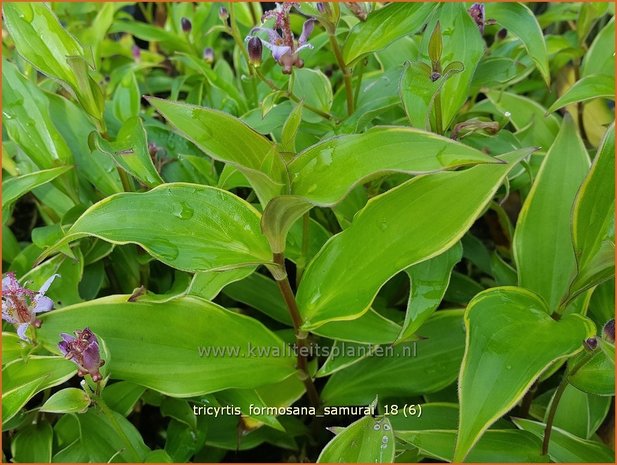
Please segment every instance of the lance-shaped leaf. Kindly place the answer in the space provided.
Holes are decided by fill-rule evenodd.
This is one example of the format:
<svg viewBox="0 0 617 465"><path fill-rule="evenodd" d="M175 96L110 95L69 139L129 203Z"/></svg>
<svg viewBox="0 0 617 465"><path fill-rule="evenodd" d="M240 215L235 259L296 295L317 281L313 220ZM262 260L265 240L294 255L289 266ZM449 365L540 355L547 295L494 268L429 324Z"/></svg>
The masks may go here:
<svg viewBox="0 0 617 465"><path fill-rule="evenodd" d="M133 382L172 396L189 397L231 388L251 388L282 380L295 372L295 358L291 351L286 351L285 343L256 320L224 309L212 303L193 297L183 297L161 304L149 302L128 302L129 295L107 297L68 307L43 315L44 322L36 335L49 350L56 351L60 332L71 332L76 328L87 326L105 341L109 351L113 356L108 368L113 378Z"/></svg>
<svg viewBox="0 0 617 465"><path fill-rule="evenodd" d="M615 459L614 451L605 445L599 442L582 439L562 429L553 426L549 446L548 453L552 461L563 463L614 463ZM517 427L530 432L539 438L544 438L545 424L534 421L520 418L512 419Z"/></svg>
<svg viewBox="0 0 617 465"><path fill-rule="evenodd" d="M514 254L518 268L519 285L535 292L547 301L549 312L555 311L566 293L576 266L571 234L571 211L576 194L589 168L589 159L583 143L571 118L565 118L560 131L544 160L519 216L514 236Z"/></svg>
<svg viewBox="0 0 617 465"><path fill-rule="evenodd" d="M147 99L152 106L158 110L179 133L194 143L202 150L214 159L222 161L234 166L242 172L251 183L264 206L271 197L279 194L285 182L285 168L275 145L269 140L252 129L240 120L221 111L151 97Z"/></svg>
<svg viewBox="0 0 617 465"><path fill-rule="evenodd" d="M615 73L615 19L613 16L597 35L583 59L581 74L584 77L596 74L608 75L614 77Z"/></svg>
<svg viewBox="0 0 617 465"><path fill-rule="evenodd" d="M2 370L3 381L2 394L2 420L5 422L12 418L32 397L42 390L61 384L73 376L78 368L71 362L61 357L37 356L30 357L16 360L4 366Z"/></svg>
<svg viewBox="0 0 617 465"><path fill-rule="evenodd" d="M487 290L477 295L470 303L465 313L466 339L466 349L459 378L460 422L454 461L462 462L485 430L519 401L538 376L553 362L571 356L582 349L582 341L595 333L595 326L589 319L577 314L567 315L557 322L549 316L547 307L540 297L524 289L513 287L504 287Z"/></svg>
<svg viewBox="0 0 617 465"><path fill-rule="evenodd" d="M377 418L370 416L365 416L342 430L324 447L317 461L319 463L390 463L394 462L395 447L392 427L387 417Z"/></svg>
<svg viewBox="0 0 617 465"><path fill-rule="evenodd" d="M18 463L51 463L52 454L53 430L50 423L42 421L35 424L31 424L26 426L17 433L12 439L11 447L12 459Z"/></svg>
<svg viewBox="0 0 617 465"><path fill-rule="evenodd" d="M528 7L521 3L486 3L485 18L493 19L500 25L519 38L522 42L547 84L550 84L550 72L548 62L548 54L546 45L542 31L534 14Z"/></svg>
<svg viewBox="0 0 617 465"><path fill-rule="evenodd" d="M231 193L213 187L183 183L164 184L146 193L124 193L111 196L92 206L78 218L62 240L44 253L48 255L69 242L87 236L93 236L115 244L135 243L147 250L152 256L174 268L190 272L220 270L269 262L272 256L267 242L260 230L260 214L248 203Z"/></svg>
<svg viewBox="0 0 617 465"><path fill-rule="evenodd" d="M279 196L269 201L262 216L261 225L262 230L269 242L273 253L284 253L286 244L288 232L295 222L298 219L312 208L312 204L308 202L305 198L298 196Z"/></svg>
<svg viewBox="0 0 617 465"><path fill-rule="evenodd" d="M366 21L360 22L353 27L348 36L342 51L344 62L350 64L363 55L383 49L396 40L404 36L415 33L423 27L435 6L429 3L392 3L369 14Z"/></svg>
<svg viewBox="0 0 617 465"><path fill-rule="evenodd" d="M144 184L150 188L158 186L164 182L157 171L148 150L147 135L142 121L137 115L126 120L123 124L115 140L110 142L101 137L97 132L91 132L90 137L94 147L104 153L113 158L117 164Z"/></svg>
<svg viewBox="0 0 617 465"><path fill-rule="evenodd" d="M60 413L84 412L90 404L90 399L83 389L71 388L66 388L52 395L43 405L40 410L41 412Z"/></svg>
<svg viewBox="0 0 617 465"><path fill-rule="evenodd" d="M439 305L448 287L453 267L461 260L463 251L461 246L458 242L454 247L431 259L420 263L405 270L409 277L411 288L403 328L396 341L403 341L411 337L433 313Z"/></svg>
<svg viewBox="0 0 617 465"><path fill-rule="evenodd" d="M307 330L313 329L329 321L357 318L368 309L381 286L397 273L410 266L438 255L453 246L470 227L492 198L507 174L517 162L530 153L530 148L503 155L503 163L479 165L463 171L438 173L415 178L371 200L355 217L352 225L328 241L306 270L297 293L297 301Z"/></svg>
<svg viewBox="0 0 617 465"><path fill-rule="evenodd" d="M498 160L488 156L477 150L446 138L421 130L402 127L378 127L361 134L339 136L317 143L304 151L288 165L292 193L304 197L314 204L321 206L332 206L343 198L354 186L375 176L396 172L415 174L439 171L451 168L481 163L498 163Z"/></svg>
<svg viewBox="0 0 617 465"><path fill-rule="evenodd" d="M597 98L606 98L614 100L615 96L615 84L614 77L610 77L605 75L591 75L584 77L578 81L571 87L548 108L547 112L553 112L568 105L579 102L582 102Z"/></svg>
<svg viewBox="0 0 617 465"><path fill-rule="evenodd" d="M570 292L574 295L581 291L609 278L614 275L615 239L614 223L615 209L615 186L614 182L615 164L615 132L613 124L608 129L589 172L577 194L572 215L572 231L577 264L577 274L571 286Z"/></svg>

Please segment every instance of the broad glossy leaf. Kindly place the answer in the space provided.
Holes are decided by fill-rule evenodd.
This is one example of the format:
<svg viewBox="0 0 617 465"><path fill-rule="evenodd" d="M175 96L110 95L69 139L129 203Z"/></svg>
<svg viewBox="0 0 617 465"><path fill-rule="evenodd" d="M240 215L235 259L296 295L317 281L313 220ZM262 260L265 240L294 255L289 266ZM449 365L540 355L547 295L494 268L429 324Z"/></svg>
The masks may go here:
<svg viewBox="0 0 617 465"><path fill-rule="evenodd" d="M403 327L397 341L405 340L412 336L433 313L439 305L448 287L453 267L462 259L462 247L458 242L454 247L431 259L420 263L405 270L409 277L411 288Z"/></svg>
<svg viewBox="0 0 617 465"><path fill-rule="evenodd" d="M72 388L66 388L55 393L44 403L40 410L41 412L60 413L82 412L86 410L90 404L90 400L87 394L82 389Z"/></svg>
<svg viewBox="0 0 617 465"><path fill-rule="evenodd" d="M255 272L254 267L244 267L240 268L220 271L212 271L195 273L186 293L207 300L212 300L229 284L243 279Z"/></svg>
<svg viewBox="0 0 617 465"><path fill-rule="evenodd" d="M190 397L229 388L252 388L286 378L295 372L295 359L284 351L284 342L254 319L227 311L212 303L192 297L179 298L162 304L147 302L128 302L127 295L107 297L53 311L43 316L44 323L38 332L41 341L54 352L60 332L71 332L76 328L88 326L105 341L113 357L109 369L113 378L133 382L175 397ZM278 351L279 356L271 355L256 353L260 350Z"/></svg>
<svg viewBox="0 0 617 465"><path fill-rule="evenodd" d="M322 399L326 405L366 405L377 395L381 398L399 396L408 398L413 396L436 392L453 383L457 376L463 354L464 338L462 311L438 311L419 330L417 334L427 339L400 344L379 357L368 357L332 375L322 392Z"/></svg>
<svg viewBox="0 0 617 465"><path fill-rule="evenodd" d="M135 405L144 393L146 389L145 387L132 383L124 381L120 381L112 384L107 385L103 391L103 397L109 408L127 417L132 412Z"/></svg>
<svg viewBox="0 0 617 465"><path fill-rule="evenodd" d="M202 150L214 159L228 163L237 168L249 179L264 205L270 198L280 193L285 181L283 163L273 143L252 129L240 120L230 115L217 110L154 98L148 98L149 103L160 112L179 133L194 143Z"/></svg>
<svg viewBox="0 0 617 465"><path fill-rule="evenodd" d="M116 138L113 142L109 142L96 133L92 133L93 142L96 148L114 159L118 165L136 178L148 187L152 188L164 183L162 179L154 166L153 162L148 150L148 145L146 132L141 119L136 115L125 120Z"/></svg>
<svg viewBox="0 0 617 465"><path fill-rule="evenodd" d="M548 453L551 459L556 462L577 463L613 463L615 459L613 451L603 444L595 441L591 441L579 438L559 428L553 427L550 439ZM543 438L544 434L545 424L526 419L516 418L512 420L520 428L530 432L539 438Z"/></svg>
<svg viewBox="0 0 617 465"><path fill-rule="evenodd" d="M43 390L65 382L76 373L77 369L73 363L61 357L33 356L25 359L18 359L4 366L2 372L3 381L2 404L2 420L5 422L12 418L34 395Z"/></svg>
<svg viewBox="0 0 617 465"><path fill-rule="evenodd" d="M420 130L401 127L376 127L362 134L340 136L315 144L298 155L288 166L291 182L292 193L306 198L315 205L330 206L338 202L356 185L379 175L396 172L415 174L431 172L468 165L483 163L493 163L497 160L474 149L446 138Z"/></svg>
<svg viewBox="0 0 617 465"><path fill-rule="evenodd" d="M48 422L42 421L41 422L30 425L20 431L11 441L11 452L13 461L19 463L47 463L51 462L52 454L53 430L51 426Z"/></svg>
<svg viewBox="0 0 617 465"><path fill-rule="evenodd" d="M557 322L550 317L546 305L537 295L520 288L502 287L484 291L474 298L467 308L465 315L466 337L466 349L459 378L460 424L454 461L462 461L488 427L516 404L539 375L553 362L574 354L582 349L582 341L595 333L595 327L591 321L577 314L567 315Z"/></svg>
<svg viewBox="0 0 617 465"><path fill-rule="evenodd" d="M615 185L614 181L615 163L615 132L613 124L608 129L591 167L576 197L572 214L572 232L577 263L577 274L571 286L571 293L577 293L614 275L615 237L614 227L615 207Z"/></svg>
<svg viewBox="0 0 617 465"><path fill-rule="evenodd" d="M58 246L86 236L94 236L115 244L135 243L147 250L152 256L177 269L188 271L206 271L226 269L269 262L271 258L268 244L259 227L260 215L252 206L233 194L213 187L180 183L162 185L146 193L125 193L111 196L89 208L72 226Z"/></svg>
<svg viewBox="0 0 617 465"><path fill-rule="evenodd" d="M27 351L26 342L20 339L16 333L2 331L2 366L7 364L22 357Z"/></svg>
<svg viewBox="0 0 617 465"><path fill-rule="evenodd" d="M571 87L552 104L547 111L550 113L573 103L584 102L596 98L605 98L614 100L615 96L615 86L614 77L603 75L589 75L578 81Z"/></svg>
<svg viewBox="0 0 617 465"><path fill-rule="evenodd" d="M601 396L614 396L615 390L615 363L603 351L598 349L593 355L590 360L583 365L575 374L569 377L569 382L575 387L584 392ZM573 359L573 363L577 363L580 357Z"/></svg>
<svg viewBox="0 0 617 465"><path fill-rule="evenodd" d="M478 463L502 463L507 462L526 463L547 462L546 458L541 455L541 441L532 434L525 431L510 430L493 430L487 431L470 452L466 459L467 462ZM441 461L452 462L453 460L457 431L453 430L397 431L395 433L396 437L418 448L422 454Z"/></svg>
<svg viewBox="0 0 617 465"><path fill-rule="evenodd" d="M514 236L514 254L517 265L520 286L533 291L547 301L549 314L557 309L568 289L569 284L576 267L570 224L572 207L577 192L589 168L589 159L583 143L571 118L565 118L558 136L545 157L539 172L521 210Z"/></svg>
<svg viewBox="0 0 617 465"><path fill-rule="evenodd" d="M367 310L381 286L397 273L410 266L436 256L452 247L469 228L491 199L507 174L531 150L521 150L504 156L505 163L479 165L463 171L438 173L415 178L371 200L355 217L351 226L328 241L306 270L297 293L297 298L305 329L311 330L329 321L356 318ZM432 214L436 211L441 212L437 218Z"/></svg>
<svg viewBox="0 0 617 465"><path fill-rule="evenodd" d="M546 45L542 31L533 12L525 5L521 3L486 3L485 17L493 19L501 26L519 38L523 43L528 53L536 65L547 84L550 84L550 72L548 62L548 55Z"/></svg>
<svg viewBox="0 0 617 465"><path fill-rule="evenodd" d="M392 427L387 417L377 418L366 416L346 427L333 438L323 449L317 461L319 463L390 463L394 461L395 447Z"/></svg>
<svg viewBox="0 0 617 465"><path fill-rule="evenodd" d="M383 49L396 40L419 30L424 26L435 5L427 3L392 3L369 14L367 20L359 23L352 28L343 47L343 59L346 64L350 64L355 60L366 54Z"/></svg>

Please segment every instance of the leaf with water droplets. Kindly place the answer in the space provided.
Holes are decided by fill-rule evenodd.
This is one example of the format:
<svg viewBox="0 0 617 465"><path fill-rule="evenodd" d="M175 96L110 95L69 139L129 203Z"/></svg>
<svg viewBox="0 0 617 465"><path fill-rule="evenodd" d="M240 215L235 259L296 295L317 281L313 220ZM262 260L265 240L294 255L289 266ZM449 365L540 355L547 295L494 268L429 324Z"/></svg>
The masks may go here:
<svg viewBox="0 0 617 465"><path fill-rule="evenodd" d="M394 459L395 447L392 427L387 417L375 418L371 416L365 416L339 432L323 449L317 461L319 463L392 463Z"/></svg>
<svg viewBox="0 0 617 465"><path fill-rule="evenodd" d="M135 243L147 250L152 256L174 268L191 272L221 270L266 263L272 259L268 243L260 230L260 214L248 203L231 193L213 187L183 183L163 184L147 193L124 193L111 196L89 208L73 225L62 240L45 252L45 256L57 251L59 247L79 238L93 236L115 244Z"/></svg>
<svg viewBox="0 0 617 465"><path fill-rule="evenodd" d="M578 314L567 315L556 321L549 316L546 303L537 295L522 288L510 287L489 289L477 295L470 303L465 313L466 337L466 349L459 378L460 419L457 443L453 461L461 463L486 429L515 405L519 401L542 372L552 363L570 356L583 349L582 341L594 334L596 326L588 319Z"/></svg>

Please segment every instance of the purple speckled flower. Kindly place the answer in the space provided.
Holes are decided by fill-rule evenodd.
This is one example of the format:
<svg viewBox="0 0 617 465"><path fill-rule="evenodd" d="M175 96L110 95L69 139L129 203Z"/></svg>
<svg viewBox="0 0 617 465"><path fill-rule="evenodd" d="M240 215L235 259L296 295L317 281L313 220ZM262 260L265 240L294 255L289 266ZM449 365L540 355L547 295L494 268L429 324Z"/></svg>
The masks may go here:
<svg viewBox="0 0 617 465"><path fill-rule="evenodd" d="M299 57L298 54L301 50L314 47L307 41L314 27L316 21L314 18L310 18L304 22L302 32L297 41L291 31L290 24L289 15L291 8L298 6L291 2L287 3L277 3L277 7L264 13L262 18L262 22L266 21L270 19L274 19L274 28L256 27L251 30L246 40L254 45L257 43L251 40L260 32L268 34L268 40L261 39L261 43L271 51L273 58L282 66L284 74L290 74L294 66L298 68L303 67L304 63Z"/></svg>
<svg viewBox="0 0 617 465"><path fill-rule="evenodd" d="M12 272L8 272L2 280L2 319L16 326L18 336L25 341L31 341L25 334L29 327L33 326L37 328L41 326L41 321L37 318L37 314L49 311L53 308L53 301L44 295L47 291L56 277L60 276L55 274L49 278L37 292L31 290L21 286Z"/></svg>
<svg viewBox="0 0 617 465"><path fill-rule="evenodd" d="M75 331L75 337L66 333L61 334L62 341L57 345L65 357L73 362L79 367L78 375L83 377L87 374L91 375L93 381L97 382L102 379L99 369L105 362L100 359L100 350L97 338L88 327L81 331Z"/></svg>
<svg viewBox="0 0 617 465"><path fill-rule="evenodd" d="M481 34L485 33L484 32L485 22L485 9L483 4L479 3L474 3L468 10L470 15L479 28Z"/></svg>

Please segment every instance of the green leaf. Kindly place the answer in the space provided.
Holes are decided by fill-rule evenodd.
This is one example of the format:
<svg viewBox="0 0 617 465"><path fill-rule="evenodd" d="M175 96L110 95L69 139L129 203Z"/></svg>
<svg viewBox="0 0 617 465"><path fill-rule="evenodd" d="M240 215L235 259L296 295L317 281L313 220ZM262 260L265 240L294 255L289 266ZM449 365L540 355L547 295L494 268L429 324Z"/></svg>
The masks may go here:
<svg viewBox="0 0 617 465"><path fill-rule="evenodd" d="M148 149L147 136L142 120L137 116L133 116L128 118L123 124L115 140L112 142L107 141L96 132L91 133L94 147L114 159L117 165L135 177L149 188L156 187L164 182L154 165Z"/></svg>
<svg viewBox="0 0 617 465"><path fill-rule="evenodd" d="M509 462L528 463L547 462L546 458L541 455L541 442L533 434L517 430L491 430L486 432L470 452L466 459L467 462L478 463L498 463ZM422 454L441 461L452 462L457 434L457 430L426 430L424 431L395 431L396 437L418 448Z"/></svg>
<svg viewBox="0 0 617 465"><path fill-rule="evenodd" d="M340 432L325 446L316 463L393 463L395 450L394 436L390 422L387 417L377 418L366 416L348 426Z"/></svg>
<svg viewBox="0 0 617 465"><path fill-rule="evenodd" d="M357 405L368 404L377 394L380 398L401 397L409 398L415 396L439 391L453 383L457 376L464 350L464 336L461 311L438 311L417 332L423 339L416 342L403 343L393 347L385 346L381 356L370 356L332 375L322 392L322 399L326 405Z"/></svg>
<svg viewBox="0 0 617 465"><path fill-rule="evenodd" d="M482 163L494 163L499 161L474 149L451 140L422 130L400 127L376 127L362 134L340 136L315 144L304 151L288 165L292 193L306 198L314 204L321 206L332 206L341 200L358 183L367 181L377 176L395 172L417 174Z"/></svg>
<svg viewBox="0 0 617 465"><path fill-rule="evenodd" d="M569 291L574 295L613 276L615 271L615 238L614 234L615 200L615 187L613 174L615 170L615 135L613 124L607 130L591 168L576 196L572 213L572 232L577 265L577 272Z"/></svg>
<svg viewBox="0 0 617 465"><path fill-rule="evenodd" d="M442 55L443 49L443 44L440 24L438 20L433 29L433 31L430 37L428 48L428 53L430 60L434 63L439 63Z"/></svg>
<svg viewBox="0 0 617 465"><path fill-rule="evenodd" d="M62 167L52 168L22 175L17 177L10 178L2 183L2 203L3 209L8 211L14 202L21 197L35 188L49 182L73 168L72 166L60 166ZM4 220L8 222L8 218L4 214Z"/></svg>
<svg viewBox="0 0 617 465"><path fill-rule="evenodd" d="M550 85L550 73L548 61L548 54L542 31L534 14L527 6L521 3L486 3L485 17L493 19L501 26L519 38L524 45L529 55L536 65L547 85Z"/></svg>
<svg viewBox="0 0 617 465"><path fill-rule="evenodd" d="M3 14L6 26L14 42L18 52L42 72L47 75L62 80L75 89L77 85L77 81L72 69L67 62L67 57L78 56L83 56L83 49L73 36L65 30L47 4L41 3L8 3L3 5Z"/></svg>
<svg viewBox="0 0 617 465"><path fill-rule="evenodd" d="M571 104L586 101L597 98L605 98L614 100L615 96L615 86L614 77L610 77L605 75L589 75L578 81L551 105L547 111L550 113Z"/></svg>
<svg viewBox="0 0 617 465"><path fill-rule="evenodd" d="M330 81L321 71L305 68L294 70L291 90L304 104L318 109L325 113L329 113L333 100L333 95ZM303 115L305 121L317 123L324 118L305 108Z"/></svg>
<svg viewBox="0 0 617 465"><path fill-rule="evenodd" d="M268 240L273 253L277 254L284 253L287 240L287 235L290 229L297 220L311 209L313 205L304 198L300 196L278 196L269 201L262 215L261 226L262 231Z"/></svg>
<svg viewBox="0 0 617 465"><path fill-rule="evenodd" d="M592 322L578 314L568 315L557 321L550 318L546 304L536 295L521 288L503 287L490 289L479 294L471 301L465 313L466 339L466 349L459 378L460 424L454 461L461 462L488 427L516 404L539 375L553 362L572 355L582 349L582 341L594 334L595 328Z"/></svg>
<svg viewBox="0 0 617 465"><path fill-rule="evenodd" d="M606 446L598 442L581 439L559 428L553 427L549 445L548 453L550 457L554 462L576 463L614 463L614 452ZM525 419L513 418L514 423L520 428L530 432L539 438L543 438L545 428L545 424Z"/></svg>
<svg viewBox="0 0 617 465"><path fill-rule="evenodd" d="M608 23L597 35L584 57L582 65L581 76L584 77L598 74L601 75L615 76L615 19L613 16Z"/></svg>
<svg viewBox="0 0 617 465"><path fill-rule="evenodd" d="M7 364L22 357L27 350L25 341L19 338L15 333L2 331L2 366Z"/></svg>
<svg viewBox="0 0 617 465"><path fill-rule="evenodd" d="M271 258L268 243L259 228L260 215L252 206L233 194L213 187L181 183L162 185L146 193L124 193L111 196L92 206L77 220L58 244L47 251L47 255L59 246L86 236L94 236L115 244L135 243L141 246L157 259L177 269L188 271L207 271L225 269L270 262Z"/></svg>
<svg viewBox="0 0 617 465"><path fill-rule="evenodd" d="M90 400L87 394L82 389L72 388L66 388L53 394L43 405L40 410L41 412L60 413L84 412L90 404Z"/></svg>
<svg viewBox="0 0 617 465"><path fill-rule="evenodd" d="M392 3L369 14L366 21L357 23L349 33L343 48L343 59L346 64L350 64L363 55L380 50L401 37L415 33L423 27L434 8L434 4L424 3Z"/></svg>
<svg viewBox="0 0 617 465"><path fill-rule="evenodd" d="M435 311L441 302L448 286L453 268L462 258L462 246L458 243L445 252L429 260L420 263L405 270L409 277L411 288L405 318L402 329L396 341L404 341L413 335Z"/></svg>
<svg viewBox="0 0 617 465"><path fill-rule="evenodd" d="M170 124L176 128L179 133L194 143L202 150L213 158L227 163L239 169L250 181L261 201L265 205L270 198L281 193L281 189L285 182L283 163L273 143L252 129L240 120L230 115L217 110L149 97L148 102L167 119Z"/></svg>
<svg viewBox="0 0 617 465"><path fill-rule="evenodd" d="M244 267L240 268L221 271L212 271L195 273L186 293L207 300L213 300L224 288L230 284L243 279L254 273L255 267Z"/></svg>
<svg viewBox="0 0 617 465"><path fill-rule="evenodd" d="M589 159L583 143L571 118L565 118L558 136L543 160L541 167L519 215L513 241L514 255L518 269L519 285L537 293L547 302L549 313L556 311L568 289L570 280L574 273L576 264L572 242L571 223L571 212L576 194L589 168Z"/></svg>
<svg viewBox="0 0 617 465"><path fill-rule="evenodd" d="M53 430L49 423L42 421L35 424L29 425L20 431L11 441L11 447L12 461L19 463L47 463L51 462L52 454Z"/></svg>
<svg viewBox="0 0 617 465"><path fill-rule="evenodd" d="M302 121L303 109L303 102L299 102L295 107L286 120L282 130L281 143L280 142L282 152L296 154L296 139L299 127Z"/></svg>
<svg viewBox="0 0 617 465"><path fill-rule="evenodd" d="M575 387L586 393L602 396L614 396L615 392L615 365L614 358L611 360L603 350L597 350L593 355L575 374L570 376L568 380ZM573 363L577 363L581 357L573 359ZM612 349L614 352L614 345Z"/></svg>
<svg viewBox="0 0 617 465"><path fill-rule="evenodd" d="M60 384L71 378L77 371L76 365L62 357L32 356L25 359L18 359L4 366L2 370L3 383L2 400L2 420L5 422L11 419L34 395L43 390ZM54 345L58 342L58 335L54 336Z"/></svg>
<svg viewBox="0 0 617 465"><path fill-rule="evenodd" d="M122 78L117 85L111 101L114 115L119 121L123 123L132 118L139 116L140 108L141 95L137 81L134 72L127 72Z"/></svg>
<svg viewBox="0 0 617 465"><path fill-rule="evenodd" d="M503 156L506 163L479 165L463 171L440 173L417 177L371 200L355 217L351 226L329 240L305 271L297 295L298 305L304 320L304 329L311 330L329 321L357 318L368 309L381 286L397 273L410 266L436 256L452 247L470 227L492 198L507 174L519 160L530 153L529 148ZM439 210L440 216L433 215Z"/></svg>
<svg viewBox="0 0 617 465"><path fill-rule="evenodd" d="M147 388L129 382L121 381L106 386L102 394L105 401L110 408L124 416L128 416L132 411L135 405L139 400Z"/></svg>
<svg viewBox="0 0 617 465"><path fill-rule="evenodd" d="M227 311L212 303L191 297L183 297L161 304L149 302L129 302L127 295L107 297L53 311L42 316L44 322L37 335L48 348L55 350L60 332L70 332L77 328L88 326L105 341L113 358L108 367L113 378L133 382L172 396L189 397L230 388L252 388L286 378L295 372L295 358L285 351L284 342L254 319Z"/></svg>

